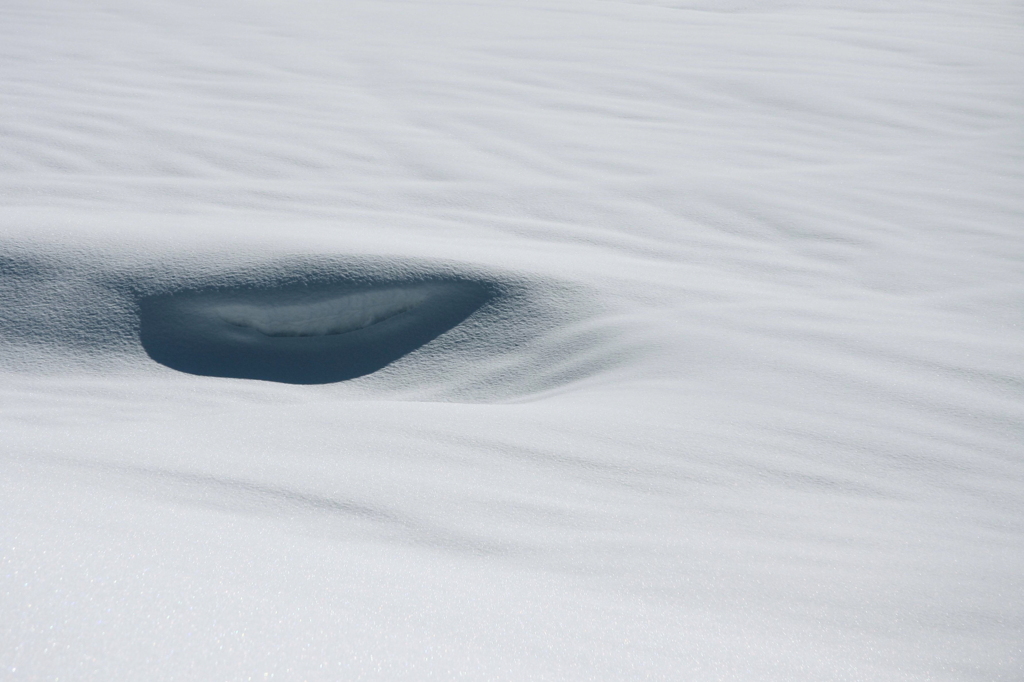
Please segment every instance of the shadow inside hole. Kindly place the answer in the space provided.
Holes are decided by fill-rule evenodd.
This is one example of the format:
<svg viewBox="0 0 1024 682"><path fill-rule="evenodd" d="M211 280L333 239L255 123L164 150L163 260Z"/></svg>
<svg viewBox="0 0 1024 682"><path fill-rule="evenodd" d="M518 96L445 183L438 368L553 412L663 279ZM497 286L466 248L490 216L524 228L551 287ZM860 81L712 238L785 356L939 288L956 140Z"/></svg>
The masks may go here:
<svg viewBox="0 0 1024 682"><path fill-rule="evenodd" d="M186 292L150 297L140 301L140 337L143 348L152 359L171 368L191 374L218 377L252 379L298 384L324 384L356 378L376 371L420 347L462 322L491 297L486 286L477 282L441 281L354 287L334 286L269 289L244 288Z"/></svg>

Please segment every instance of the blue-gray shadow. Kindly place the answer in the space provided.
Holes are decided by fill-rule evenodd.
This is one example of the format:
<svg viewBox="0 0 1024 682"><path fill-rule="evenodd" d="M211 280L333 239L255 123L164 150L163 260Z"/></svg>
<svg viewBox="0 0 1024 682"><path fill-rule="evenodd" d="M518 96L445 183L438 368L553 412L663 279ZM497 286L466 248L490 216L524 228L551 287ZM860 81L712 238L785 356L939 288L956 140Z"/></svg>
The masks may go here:
<svg viewBox="0 0 1024 682"><path fill-rule="evenodd" d="M173 293L145 298L140 301L140 343L154 361L176 370L195 375L273 381L294 384L325 384L361 377L381 369L457 326L493 296L489 285L480 282L439 280L422 282L393 282L370 286L335 285L218 289Z"/></svg>

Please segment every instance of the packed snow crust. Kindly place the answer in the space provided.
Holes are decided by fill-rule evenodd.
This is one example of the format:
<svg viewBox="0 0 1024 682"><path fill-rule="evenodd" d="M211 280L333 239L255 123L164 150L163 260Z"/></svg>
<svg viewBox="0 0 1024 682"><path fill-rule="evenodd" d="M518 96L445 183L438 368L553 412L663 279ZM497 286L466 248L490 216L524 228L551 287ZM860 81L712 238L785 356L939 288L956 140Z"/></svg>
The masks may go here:
<svg viewBox="0 0 1024 682"><path fill-rule="evenodd" d="M0 567L0 680L37 680L1009 680L1024 679L1024 153L1024 15L1016 1L472 1L7 0L0 9Z"/></svg>

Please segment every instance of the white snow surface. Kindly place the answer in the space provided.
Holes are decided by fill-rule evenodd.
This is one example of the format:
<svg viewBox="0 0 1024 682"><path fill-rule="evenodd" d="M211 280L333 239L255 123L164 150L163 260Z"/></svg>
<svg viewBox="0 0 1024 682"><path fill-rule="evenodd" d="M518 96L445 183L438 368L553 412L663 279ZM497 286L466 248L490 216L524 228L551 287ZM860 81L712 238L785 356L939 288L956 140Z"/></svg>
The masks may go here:
<svg viewBox="0 0 1024 682"><path fill-rule="evenodd" d="M4 0L0 23L0 680L1024 680L1024 8L1014 0L649 0L246 0ZM138 338L138 301L145 296L221 286L268 288L334 275L401 285L429 275L487 280L504 293L455 328L377 372L351 381L313 386L182 374L149 359ZM411 302L368 294L378 320Z"/></svg>

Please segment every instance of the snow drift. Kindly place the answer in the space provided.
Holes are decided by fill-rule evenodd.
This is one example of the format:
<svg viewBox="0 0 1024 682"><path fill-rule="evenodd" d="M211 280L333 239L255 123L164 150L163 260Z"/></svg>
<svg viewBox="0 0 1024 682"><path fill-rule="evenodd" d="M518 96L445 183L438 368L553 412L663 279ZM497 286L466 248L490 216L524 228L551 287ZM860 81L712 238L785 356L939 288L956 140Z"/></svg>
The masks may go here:
<svg viewBox="0 0 1024 682"><path fill-rule="evenodd" d="M195 245L184 255L143 242L131 248L97 241L76 245L71 237L52 243L30 233L9 241L0 262L0 337L4 345L0 367L34 373L64 366L107 375L149 374L160 368L217 378L253 379L305 385L349 382L353 395L429 398L472 402L511 399L561 387L608 372L638 351L639 342L620 326L601 319L607 303L597 302L594 290L548 275L435 259L320 253L231 252Z"/></svg>

